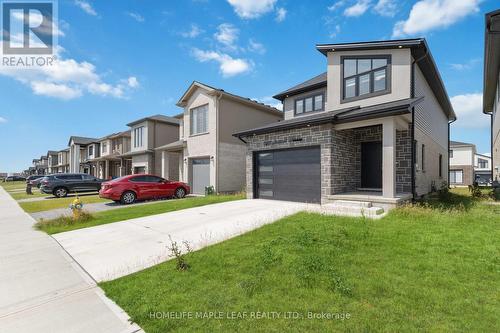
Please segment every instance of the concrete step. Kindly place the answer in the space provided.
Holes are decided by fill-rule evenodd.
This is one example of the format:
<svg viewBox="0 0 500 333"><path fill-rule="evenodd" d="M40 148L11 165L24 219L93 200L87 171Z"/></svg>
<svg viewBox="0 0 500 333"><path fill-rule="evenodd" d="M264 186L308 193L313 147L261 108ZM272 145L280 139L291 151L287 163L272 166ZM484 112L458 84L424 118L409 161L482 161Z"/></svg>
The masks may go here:
<svg viewBox="0 0 500 333"><path fill-rule="evenodd" d="M325 204L321 206L320 212L324 214L330 215L347 216L360 217L377 218L381 217L384 213L384 209L380 207L364 207L360 206L346 205L336 202L329 204Z"/></svg>
<svg viewBox="0 0 500 333"><path fill-rule="evenodd" d="M344 200L335 200L331 203L341 206L355 207L364 208L368 208L372 207L372 202L366 201L362 201Z"/></svg>

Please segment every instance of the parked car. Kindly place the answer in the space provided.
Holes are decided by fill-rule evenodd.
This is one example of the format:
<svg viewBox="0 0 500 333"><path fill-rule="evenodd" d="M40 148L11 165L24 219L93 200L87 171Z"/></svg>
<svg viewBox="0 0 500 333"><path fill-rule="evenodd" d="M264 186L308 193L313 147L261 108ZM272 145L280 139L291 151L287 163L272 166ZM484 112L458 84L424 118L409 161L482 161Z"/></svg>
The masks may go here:
<svg viewBox="0 0 500 333"><path fill-rule="evenodd" d="M28 183L33 187L35 187L40 188L41 184L41 182L45 176L43 175L39 175L35 176L31 176L27 178L26 183ZM32 177L34 178L31 178Z"/></svg>
<svg viewBox="0 0 500 333"><path fill-rule="evenodd" d="M190 186L184 183L177 181L171 181L157 176L145 174L137 174L122 177L103 183L99 195L102 198L110 199L116 202L120 202L123 204L131 204L138 200L154 199L175 197L176 198L182 198L190 193Z"/></svg>
<svg viewBox="0 0 500 333"><path fill-rule="evenodd" d="M66 197L68 193L78 193L99 191L104 180L95 177L87 174L64 173L60 174L55 174L46 176L42 179L40 188L41 192L48 194L52 194L57 197Z"/></svg>
<svg viewBox="0 0 500 333"><path fill-rule="evenodd" d="M26 179L26 178L19 176L9 176L4 179L4 182L17 181L25 181Z"/></svg>
<svg viewBox="0 0 500 333"><path fill-rule="evenodd" d="M26 178L26 183L28 183L28 182L43 178L44 177L46 176L44 175L31 175Z"/></svg>

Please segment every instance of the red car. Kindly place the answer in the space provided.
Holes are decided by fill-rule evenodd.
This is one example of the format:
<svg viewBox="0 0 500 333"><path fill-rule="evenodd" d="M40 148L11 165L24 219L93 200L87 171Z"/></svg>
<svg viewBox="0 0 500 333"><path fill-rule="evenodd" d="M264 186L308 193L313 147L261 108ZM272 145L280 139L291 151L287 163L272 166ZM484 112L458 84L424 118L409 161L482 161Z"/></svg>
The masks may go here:
<svg viewBox="0 0 500 333"><path fill-rule="evenodd" d="M190 188L186 183L175 181L170 181L157 176L145 174L137 174L122 177L106 182L102 183L99 195L102 198L110 199L116 202L120 202L123 204L129 204L133 203L137 200L143 200L174 197L179 198L185 197L190 192Z"/></svg>

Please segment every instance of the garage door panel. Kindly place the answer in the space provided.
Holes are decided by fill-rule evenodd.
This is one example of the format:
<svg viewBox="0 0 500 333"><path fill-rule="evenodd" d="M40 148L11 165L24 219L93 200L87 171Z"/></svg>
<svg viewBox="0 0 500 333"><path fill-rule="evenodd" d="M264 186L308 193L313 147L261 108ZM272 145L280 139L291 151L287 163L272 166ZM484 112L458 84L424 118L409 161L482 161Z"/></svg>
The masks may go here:
<svg viewBox="0 0 500 333"><path fill-rule="evenodd" d="M256 154L258 170L256 174L257 178L257 197L271 199L295 201L308 202L319 202L321 198L321 182L320 151L320 147L308 147L306 148L280 150Z"/></svg>

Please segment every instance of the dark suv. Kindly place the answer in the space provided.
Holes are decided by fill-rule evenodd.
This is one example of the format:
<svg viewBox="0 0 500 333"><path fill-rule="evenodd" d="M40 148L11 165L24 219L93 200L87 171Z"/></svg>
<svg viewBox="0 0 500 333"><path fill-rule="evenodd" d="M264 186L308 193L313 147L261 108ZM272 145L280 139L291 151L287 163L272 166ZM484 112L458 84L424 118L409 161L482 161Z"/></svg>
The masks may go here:
<svg viewBox="0 0 500 333"><path fill-rule="evenodd" d="M72 174L66 173L64 174L56 174L45 176L41 182L40 190L44 193L48 194L52 194L57 197L66 197L68 193L77 192L75 193L88 192L94 192L99 191L101 187L101 183L106 181L87 174Z"/></svg>

